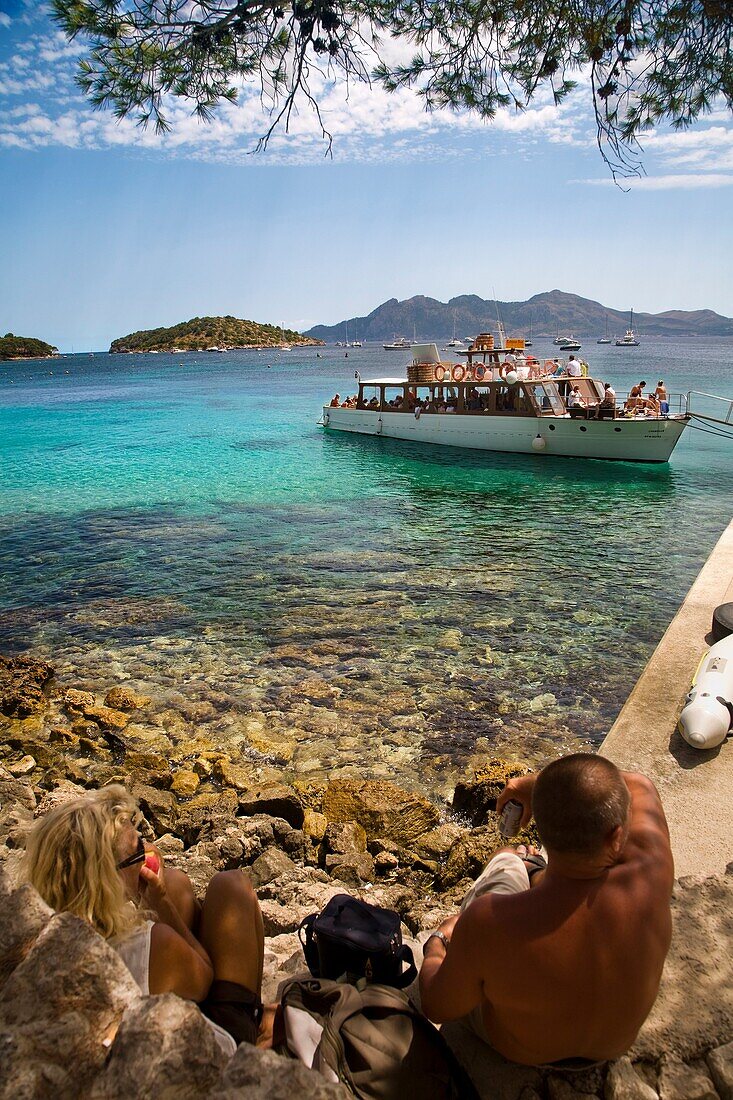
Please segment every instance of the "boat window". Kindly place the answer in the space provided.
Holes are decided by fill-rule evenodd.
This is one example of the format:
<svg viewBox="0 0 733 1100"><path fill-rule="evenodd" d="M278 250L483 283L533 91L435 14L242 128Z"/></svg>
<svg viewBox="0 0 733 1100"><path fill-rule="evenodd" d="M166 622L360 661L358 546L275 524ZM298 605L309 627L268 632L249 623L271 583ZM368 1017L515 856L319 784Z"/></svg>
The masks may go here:
<svg viewBox="0 0 733 1100"><path fill-rule="evenodd" d="M543 411L548 411L556 415L562 415L565 411L564 403L561 397L556 383L546 381L536 388L544 390L544 395L540 401Z"/></svg>

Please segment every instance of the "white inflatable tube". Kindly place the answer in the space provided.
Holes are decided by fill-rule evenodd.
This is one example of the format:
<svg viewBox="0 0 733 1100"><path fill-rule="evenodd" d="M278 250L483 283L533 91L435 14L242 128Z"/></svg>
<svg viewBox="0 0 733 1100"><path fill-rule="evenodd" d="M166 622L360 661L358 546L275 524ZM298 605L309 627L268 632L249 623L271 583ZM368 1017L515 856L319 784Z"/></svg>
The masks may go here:
<svg viewBox="0 0 733 1100"><path fill-rule="evenodd" d="M678 728L684 739L693 747L702 750L715 748L725 740L733 723L733 717L730 707L733 703L733 635L729 635L714 645L702 659L679 720Z"/></svg>

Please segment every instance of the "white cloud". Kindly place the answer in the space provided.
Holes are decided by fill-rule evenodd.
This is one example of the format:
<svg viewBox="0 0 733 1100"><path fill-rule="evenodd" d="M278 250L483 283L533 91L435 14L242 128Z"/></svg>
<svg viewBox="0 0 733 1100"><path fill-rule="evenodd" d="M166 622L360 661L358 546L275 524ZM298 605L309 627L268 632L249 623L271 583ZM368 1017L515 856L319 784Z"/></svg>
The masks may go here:
<svg viewBox="0 0 733 1100"><path fill-rule="evenodd" d="M713 173L684 174L680 173L627 179L622 181L622 185L630 190L646 190L651 191L681 189L707 189L724 187L733 185L733 174ZM606 187L615 186L614 180L608 178L599 178L595 179L580 179L569 181L578 184Z"/></svg>
<svg viewBox="0 0 733 1100"><path fill-rule="evenodd" d="M4 11L0 11L0 26L7 28L11 25L12 21L11 17L6 13Z"/></svg>

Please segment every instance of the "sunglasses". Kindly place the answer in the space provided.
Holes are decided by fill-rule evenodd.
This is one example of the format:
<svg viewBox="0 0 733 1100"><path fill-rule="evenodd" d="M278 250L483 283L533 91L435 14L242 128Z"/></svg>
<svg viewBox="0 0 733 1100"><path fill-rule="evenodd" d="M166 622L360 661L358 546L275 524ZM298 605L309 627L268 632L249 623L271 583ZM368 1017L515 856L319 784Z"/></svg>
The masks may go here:
<svg viewBox="0 0 733 1100"><path fill-rule="evenodd" d="M138 863L142 863L145 859L147 854L142 837L138 836L138 843L135 853L116 864L117 869L121 870L134 865Z"/></svg>

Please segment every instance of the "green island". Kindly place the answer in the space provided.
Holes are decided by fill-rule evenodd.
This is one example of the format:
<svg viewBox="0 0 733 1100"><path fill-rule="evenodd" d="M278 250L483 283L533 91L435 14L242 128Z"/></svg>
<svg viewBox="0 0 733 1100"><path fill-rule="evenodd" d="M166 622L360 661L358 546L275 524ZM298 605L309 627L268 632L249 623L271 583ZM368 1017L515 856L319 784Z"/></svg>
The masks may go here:
<svg viewBox="0 0 733 1100"><path fill-rule="evenodd" d="M4 337L0 338L0 361L35 358L47 358L58 354L58 348L39 339L27 337L16 336L12 333L6 333Z"/></svg>
<svg viewBox="0 0 733 1100"><path fill-rule="evenodd" d="M168 328L164 327L136 332L112 341L109 353L158 352L217 350L228 350L240 348L256 348L281 347L286 344L302 346L323 344L322 340L304 335L295 331L268 324L261 324L227 315L222 317L197 317Z"/></svg>

